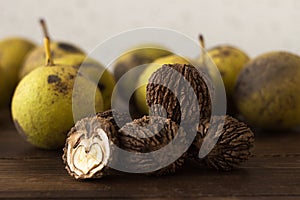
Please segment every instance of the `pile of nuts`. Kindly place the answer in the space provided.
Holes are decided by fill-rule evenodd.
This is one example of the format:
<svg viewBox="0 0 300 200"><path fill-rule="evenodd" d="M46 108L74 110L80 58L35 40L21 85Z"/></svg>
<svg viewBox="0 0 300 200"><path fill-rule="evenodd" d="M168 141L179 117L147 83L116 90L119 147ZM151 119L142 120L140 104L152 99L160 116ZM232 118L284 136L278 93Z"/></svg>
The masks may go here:
<svg viewBox="0 0 300 200"><path fill-rule="evenodd" d="M64 150L63 160L69 173L77 179L94 178L101 177L111 172L111 166L121 165L130 171L134 167L139 171L152 175L161 175L173 173L184 165L185 160L190 159L215 169L227 171L248 159L251 154L250 150L254 141L254 134L246 124L228 116L212 116L212 101L210 92L213 88L208 84L208 78L192 65L183 64L164 65L151 75L147 88L147 102L152 114L132 121L127 115L111 110L78 121L69 133ZM125 157L121 150L137 155ZM149 156L141 156L145 154Z"/></svg>

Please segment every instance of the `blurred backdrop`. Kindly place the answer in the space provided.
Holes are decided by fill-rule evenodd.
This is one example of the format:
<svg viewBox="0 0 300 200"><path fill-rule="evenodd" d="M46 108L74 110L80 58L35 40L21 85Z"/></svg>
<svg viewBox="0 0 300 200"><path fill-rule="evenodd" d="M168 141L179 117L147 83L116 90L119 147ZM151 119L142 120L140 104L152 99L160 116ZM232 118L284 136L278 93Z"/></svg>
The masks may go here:
<svg viewBox="0 0 300 200"><path fill-rule="evenodd" d="M288 50L292 52L300 54L300 0L294 0L191 0L187 1L177 0L151 0L146 1L134 0L119 1L115 0L104 1L98 0L25 0L0 0L0 38L15 35L19 35L27 37L37 42L41 43L42 39L41 30L38 24L38 18L42 17L46 18L52 37L59 40L71 41L80 46L88 52L92 50L98 43L120 32L139 27L149 26L169 28L183 33L195 39L200 32L204 34L206 38L207 46L210 47L219 44L227 43L235 45L248 52L250 56L255 56L261 53L272 50Z"/></svg>

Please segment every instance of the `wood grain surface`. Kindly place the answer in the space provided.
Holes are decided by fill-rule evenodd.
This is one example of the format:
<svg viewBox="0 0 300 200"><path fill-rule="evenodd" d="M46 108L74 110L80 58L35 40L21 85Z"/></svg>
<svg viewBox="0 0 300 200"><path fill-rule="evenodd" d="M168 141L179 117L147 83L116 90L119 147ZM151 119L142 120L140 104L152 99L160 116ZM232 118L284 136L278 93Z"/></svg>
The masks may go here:
<svg viewBox="0 0 300 200"><path fill-rule="evenodd" d="M210 199L300 199L300 132L268 133L256 132L256 137L254 155L250 160L239 168L229 172L221 172L196 166L191 163L187 163L183 169L174 175L159 177L150 177L138 174L129 174L118 172L112 175L96 180L78 181L68 175L64 167L61 157L63 151L47 151L34 148L29 144L18 134L10 120L9 111L4 111L0 117L0 198L9 198L40 199L44 198L61 199L138 199L179 199L186 198L191 199L195 198Z"/></svg>

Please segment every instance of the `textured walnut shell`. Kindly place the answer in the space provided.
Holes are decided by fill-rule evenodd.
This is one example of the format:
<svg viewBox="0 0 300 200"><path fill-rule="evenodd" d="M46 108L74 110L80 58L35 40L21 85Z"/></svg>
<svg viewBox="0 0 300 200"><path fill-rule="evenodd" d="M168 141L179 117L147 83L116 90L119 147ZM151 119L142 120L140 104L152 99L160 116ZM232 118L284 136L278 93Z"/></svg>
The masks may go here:
<svg viewBox="0 0 300 200"><path fill-rule="evenodd" d="M193 117L198 112L200 119L205 119L210 117L211 113L211 96L210 91L213 91L212 86L206 83L210 83L207 76L199 70L197 70L194 66L185 64L166 64L152 74L147 85L147 104L149 107L152 115L164 116L164 114L160 108L155 105L158 104L164 107L167 113L166 117L179 124L182 122L192 122L190 123L198 122L199 118L194 120ZM191 98L192 94L195 94L197 98ZM189 84L184 84L185 80L187 80Z"/></svg>
<svg viewBox="0 0 300 200"><path fill-rule="evenodd" d="M251 156L251 149L253 146L254 138L254 134L250 129L245 123L241 122L234 118L229 116L213 116L210 122L210 119L202 120L199 125L197 135L192 145L189 150L189 152L196 161L202 164L203 163L208 166L220 170L228 171L236 166L245 161ZM207 135L208 131L211 127L212 131L208 134L214 134L209 136L207 142L205 143L209 145L216 137L218 140L217 142L211 151L205 157L201 159L198 156L201 147L204 143L204 139Z"/></svg>
<svg viewBox="0 0 300 200"><path fill-rule="evenodd" d="M139 160L134 161L140 164L138 167L148 168L154 165L160 167L160 163L169 159L174 155L179 155L174 162L170 162L168 166L149 173L151 175L163 175L173 173L183 165L187 150L189 145L186 137L186 133L174 122L169 119L167 119L160 117L154 117L146 116L137 120L127 123L128 121L124 115L116 113L113 116L113 111L106 111L108 112L99 113L95 116L85 118L77 122L69 133L64 150L63 159L69 174L77 179L96 178L100 178L111 173L112 169L108 167L110 163L116 164L122 155L119 154L114 147L117 146L128 152L136 152L143 153L152 152L160 149L173 142L176 136L179 145L174 145L167 148L165 152L155 157L151 156L142 160L138 157L132 157ZM87 161L82 164L79 170L75 163L79 162L75 160L76 150L88 142L88 147L93 146L95 142L99 142L95 145L105 146L102 158L106 156L107 159L96 164L95 166L89 167ZM93 139L99 137L99 129L103 130L105 136L107 136L107 143L103 145L101 141L106 140L102 137L100 142ZM125 166L127 165L126 160L133 158L129 157L121 160L126 163L119 163ZM185 145L187 149L181 150L185 147L180 148L181 145ZM79 155L84 154L83 149L79 149L83 152ZM118 127L117 121L121 122ZM123 126L120 130L119 126ZM95 153L94 157L98 157ZM81 170L86 168L89 170Z"/></svg>
<svg viewBox="0 0 300 200"><path fill-rule="evenodd" d="M112 144L118 145L118 141L117 136L119 127L116 122L117 120L122 127L126 122L126 117L114 112L110 110L102 113L99 113L95 116L88 117L78 121L75 125L70 131L68 135L64 149L63 148L64 153L62 157L66 167L65 167L70 175L75 177L77 179L94 178L98 178L108 174L111 170L107 167L109 163L116 159L116 153L113 148ZM75 158L82 156L84 154L85 158L90 155L92 151L94 152L93 156L97 157L97 159L89 156L90 160L89 162L86 161L79 165L79 161ZM93 166L88 166L92 159Z"/></svg>
<svg viewBox="0 0 300 200"><path fill-rule="evenodd" d="M186 134L177 124L169 119L164 118L156 116L144 116L143 118L137 119L130 123L128 123L119 130L119 143L121 148L125 150L133 152L146 153L155 151L160 149L171 143L176 136L178 137L179 145L185 145L188 147L187 141ZM181 151L184 149L174 145L175 146L171 146L162 153L155 157L151 156L146 159L137 160L133 161L136 163L140 163L139 167L145 169L153 167L153 163L156 163L159 168L161 163L164 161L169 159L172 155L180 155L180 157L166 167L157 170L148 174L153 175L163 175L173 173L183 165L186 153Z"/></svg>

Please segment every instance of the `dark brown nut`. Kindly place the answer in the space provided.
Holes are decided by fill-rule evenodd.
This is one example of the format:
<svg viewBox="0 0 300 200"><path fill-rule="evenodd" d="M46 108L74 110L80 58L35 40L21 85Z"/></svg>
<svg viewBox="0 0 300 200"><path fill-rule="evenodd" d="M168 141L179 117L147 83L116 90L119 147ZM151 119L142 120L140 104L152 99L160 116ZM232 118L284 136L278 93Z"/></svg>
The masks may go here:
<svg viewBox="0 0 300 200"><path fill-rule="evenodd" d="M107 166L116 158L113 144L118 146L118 140L117 138L119 126L122 126L127 122L126 117L110 110L102 113L99 113L95 116L88 117L78 121L70 131L68 135L64 149L63 148L64 153L62 157L66 167L65 167L70 175L75 177L76 179L97 178L101 177L107 174L111 171ZM117 121L121 124L117 125L116 121Z"/></svg>
<svg viewBox="0 0 300 200"><path fill-rule="evenodd" d="M128 119L125 115L110 111L107 112L99 113L95 116L88 117L78 121L69 133L64 150L63 159L69 174L77 179L100 178L111 173L113 170L107 166L117 165L130 166L130 171L134 172L147 171L146 174L155 175L163 175L173 173L183 165L187 150L194 138L187 138L186 134L176 123L164 118L155 116L146 116L128 123ZM127 152L131 152L131 156L125 156L116 148L120 148ZM134 154L139 153L143 154L148 153L146 157ZM163 148L164 152L157 152ZM155 154L150 153L155 152Z"/></svg>
<svg viewBox="0 0 300 200"><path fill-rule="evenodd" d="M164 108L167 114L167 118L171 119L178 124L187 122L198 123L200 119L210 118L212 110L211 97L210 91L213 91L212 86L208 84L209 80L207 76L199 70L197 70L194 66L185 64L166 64L152 74L147 85L147 105L149 106L151 115L164 116L164 111L161 106ZM194 117L198 116L198 119L194 119Z"/></svg>
<svg viewBox="0 0 300 200"><path fill-rule="evenodd" d="M189 150L189 152L194 159L200 164L204 164L208 166L219 170L228 171L245 161L251 156L251 149L253 146L254 138L254 134L250 129L245 123L241 122L234 118L227 115L228 116L215 116L211 119L202 120L199 125L197 135L192 145ZM199 158L200 149L204 152L209 152L205 157ZM212 149L212 145L214 145Z"/></svg>
<svg viewBox="0 0 300 200"><path fill-rule="evenodd" d="M135 156L131 158L136 160L129 160L130 163L135 163L136 169L138 171L144 170L149 172L150 175L163 175L173 173L183 165L187 150L189 146L187 135L176 123L168 119L156 116L144 116L143 118L137 119L130 123L128 123L119 130L119 143L121 148L130 152L143 153L143 154L148 153L146 157ZM167 164L162 168L161 168L163 164ZM163 151L159 152L158 151L163 149Z"/></svg>

